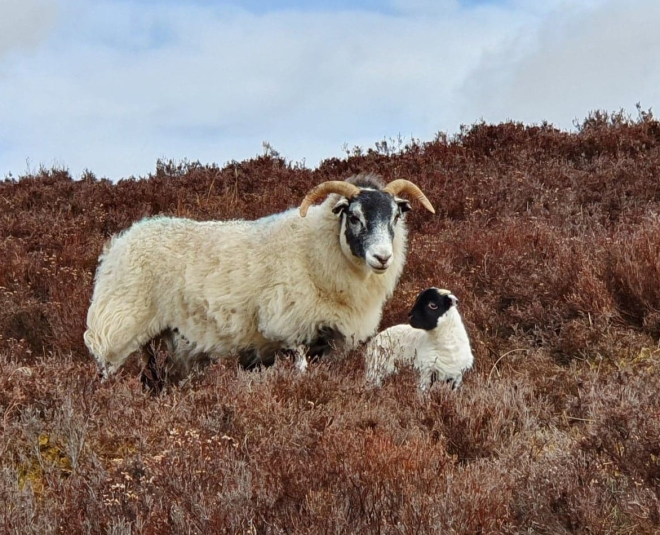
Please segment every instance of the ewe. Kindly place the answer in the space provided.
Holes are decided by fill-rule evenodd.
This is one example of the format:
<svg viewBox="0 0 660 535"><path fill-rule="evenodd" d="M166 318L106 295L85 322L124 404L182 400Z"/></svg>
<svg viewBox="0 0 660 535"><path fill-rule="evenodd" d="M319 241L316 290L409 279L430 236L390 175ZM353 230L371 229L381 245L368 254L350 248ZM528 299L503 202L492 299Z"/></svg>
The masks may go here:
<svg viewBox="0 0 660 535"><path fill-rule="evenodd" d="M156 217L140 221L111 240L100 257L84 340L106 378L123 364L126 358L160 333L165 333L175 362L186 369L200 354L223 358L238 355L242 361L256 363L272 360L277 351L308 346L312 354L322 354L339 341L352 348L376 331L385 301L392 295L405 263L407 234L404 218L411 205L398 194L413 196L431 213L435 210L419 188L407 180L395 180L386 185L378 175L358 175L346 181L323 182L308 193L300 207L253 221L244 220L200 222L180 218ZM320 206L311 205L327 197Z"/></svg>
<svg viewBox="0 0 660 535"><path fill-rule="evenodd" d="M430 387L434 380L452 382L454 389L461 384L463 372L471 368L473 363L473 356L468 337L457 307L458 299L449 291L430 287L419 294L413 307L409 314L410 325L403 324L394 326L383 331L371 340L367 346L365 356L366 379L370 384L380 385L383 378L395 371L397 365L410 364L420 373L419 387L423 392Z"/></svg>

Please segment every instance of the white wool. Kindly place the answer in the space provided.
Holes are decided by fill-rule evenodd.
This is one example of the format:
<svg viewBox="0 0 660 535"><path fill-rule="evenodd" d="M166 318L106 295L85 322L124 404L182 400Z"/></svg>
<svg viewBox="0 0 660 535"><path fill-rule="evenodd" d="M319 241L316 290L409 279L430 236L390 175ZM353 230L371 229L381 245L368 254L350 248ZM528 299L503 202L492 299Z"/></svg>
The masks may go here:
<svg viewBox="0 0 660 535"><path fill-rule="evenodd" d="M254 221L198 222L180 218L158 217L140 221L113 239L101 255L92 301L88 312L85 342L106 376L116 370L128 356L166 328L177 327L185 337L185 342L179 341L180 359L203 352L219 357L230 357L243 350L252 350L261 355L280 349L293 349L313 339L322 327L337 328L345 337L350 348L374 334L380 321L383 304L392 295L405 263L407 231L402 220L397 224L391 265L384 274L376 274L346 258L341 248L338 219L331 209L340 197L331 194L322 205L311 207L305 219L299 216L298 208Z"/></svg>
<svg viewBox="0 0 660 535"><path fill-rule="evenodd" d="M452 306L445 314L445 319L433 330L416 329L406 324L396 325L381 332L368 343L365 354L365 362L366 378L369 383L379 385L385 377L395 372L399 365L412 365L419 373L419 389L426 390L430 387L434 379L438 381L453 381L455 388L461 384L463 372L471 368L474 360L466 330L456 306Z"/></svg>

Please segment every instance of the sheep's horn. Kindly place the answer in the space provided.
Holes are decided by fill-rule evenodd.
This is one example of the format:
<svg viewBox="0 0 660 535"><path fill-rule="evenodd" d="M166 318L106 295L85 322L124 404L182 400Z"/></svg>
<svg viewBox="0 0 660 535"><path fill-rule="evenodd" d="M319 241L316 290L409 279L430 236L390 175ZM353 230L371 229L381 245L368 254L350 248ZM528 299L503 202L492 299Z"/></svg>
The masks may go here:
<svg viewBox="0 0 660 535"><path fill-rule="evenodd" d="M420 202L426 209L432 213L436 213L431 203L421 190L413 183L404 179L397 179L385 185L387 186L382 191L386 192L394 196L398 195L400 193L407 193Z"/></svg>
<svg viewBox="0 0 660 535"><path fill-rule="evenodd" d="M318 200L332 193L337 193L349 199L360 193L360 188L352 184L342 181L327 181L318 185L309 192L303 200L300 206L300 213L301 217L305 217L310 206Z"/></svg>

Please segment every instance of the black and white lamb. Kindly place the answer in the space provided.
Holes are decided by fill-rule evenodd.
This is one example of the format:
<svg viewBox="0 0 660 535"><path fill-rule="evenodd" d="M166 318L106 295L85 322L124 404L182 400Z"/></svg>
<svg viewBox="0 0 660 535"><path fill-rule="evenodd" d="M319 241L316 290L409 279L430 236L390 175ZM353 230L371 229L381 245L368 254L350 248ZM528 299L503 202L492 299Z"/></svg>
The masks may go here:
<svg viewBox="0 0 660 535"><path fill-rule="evenodd" d="M428 390L434 381L444 381L452 383L455 389L461 384L463 373L471 368L474 360L468 336L457 307L458 300L450 291L436 288L429 288L419 294L413 307L409 314L410 323L393 326L381 332L368 343L365 356L366 364L366 378L369 383L379 386L385 377L395 372L397 365L410 364L420 373L419 388L423 391Z"/></svg>

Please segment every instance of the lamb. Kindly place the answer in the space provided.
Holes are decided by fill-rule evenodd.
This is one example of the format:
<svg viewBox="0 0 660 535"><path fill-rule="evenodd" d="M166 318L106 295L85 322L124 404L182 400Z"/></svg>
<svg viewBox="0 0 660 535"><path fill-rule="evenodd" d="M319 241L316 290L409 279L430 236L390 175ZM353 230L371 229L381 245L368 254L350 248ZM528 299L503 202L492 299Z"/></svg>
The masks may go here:
<svg viewBox="0 0 660 535"><path fill-rule="evenodd" d="M383 378L394 372L397 364L411 364L419 373L419 387L422 392L428 390L435 380L450 382L456 389L462 382L462 376L465 371L471 368L474 360L468 336L457 308L458 300L450 291L436 288L429 288L419 294L413 307L409 314L410 325L404 324L393 326L381 332L368 343L365 354L366 379L369 384L380 386Z"/></svg>
<svg viewBox="0 0 660 535"><path fill-rule="evenodd" d="M378 175L361 174L344 181L330 181L319 184L308 193L299 207L253 221L240 220L199 222L181 218L161 217L143 219L110 240L100 258L83 340L98 363L103 379L115 372L131 355L160 333L169 333L168 342L174 362L186 367L200 355L211 355L215 358L239 357L244 363L268 362L281 350L297 351L301 344L320 356L338 345L349 348L375 334L385 301L392 295L405 263L407 243L406 215L411 203L397 195L408 194L434 214L434 208L420 189L410 181L398 179L386 185ZM312 205L323 198L323 204Z"/></svg>

